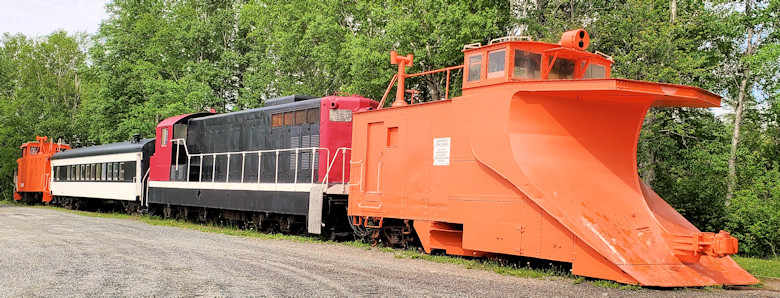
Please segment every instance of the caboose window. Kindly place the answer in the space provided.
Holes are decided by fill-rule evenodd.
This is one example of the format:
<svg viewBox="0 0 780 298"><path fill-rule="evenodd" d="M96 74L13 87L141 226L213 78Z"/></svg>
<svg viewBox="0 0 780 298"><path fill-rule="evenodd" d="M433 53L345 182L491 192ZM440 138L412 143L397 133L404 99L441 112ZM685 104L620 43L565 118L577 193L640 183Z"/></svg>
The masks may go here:
<svg viewBox="0 0 780 298"><path fill-rule="evenodd" d="M513 76L514 78L535 79L540 79L541 59L541 54L523 51L521 50L515 50L514 63L514 71Z"/></svg>
<svg viewBox="0 0 780 298"><path fill-rule="evenodd" d="M548 79L572 79L574 74L574 66L575 64L573 60L561 58L556 58L554 63L551 67L548 77ZM550 57L548 62L552 62L553 57Z"/></svg>
<svg viewBox="0 0 780 298"><path fill-rule="evenodd" d="M488 53L488 69L487 78L492 78L501 77L505 74L506 50L500 50L492 51Z"/></svg>
<svg viewBox="0 0 780 298"><path fill-rule="evenodd" d="M481 76L481 62L482 58L480 54L472 56L471 55L468 59L469 64L468 65L468 76L467 81L470 82L480 80Z"/></svg>

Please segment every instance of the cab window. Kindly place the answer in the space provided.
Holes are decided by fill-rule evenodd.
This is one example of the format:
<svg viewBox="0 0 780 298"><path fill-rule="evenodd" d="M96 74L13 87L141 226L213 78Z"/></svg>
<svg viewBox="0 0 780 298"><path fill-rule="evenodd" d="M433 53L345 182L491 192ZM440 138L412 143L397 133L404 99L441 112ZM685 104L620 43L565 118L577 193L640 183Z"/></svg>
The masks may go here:
<svg viewBox="0 0 780 298"><path fill-rule="evenodd" d="M39 147L31 146L33 147L29 147L29 155L37 155L39 151Z"/></svg>
<svg viewBox="0 0 780 298"><path fill-rule="evenodd" d="M168 142L168 128L163 128L161 132L162 138L161 143L161 147L166 147Z"/></svg>
<svg viewBox="0 0 780 298"><path fill-rule="evenodd" d="M514 63L514 71L513 76L514 78L535 79L540 79L541 77L540 73L541 67L541 54L537 53L528 52L520 50L515 50Z"/></svg>
<svg viewBox="0 0 780 298"><path fill-rule="evenodd" d="M469 57L468 60L468 74L467 81L470 82L480 80L481 76L481 68L482 58L481 54L477 54Z"/></svg>
<svg viewBox="0 0 780 298"><path fill-rule="evenodd" d="M499 50L488 52L488 69L487 78L503 77L505 73L506 51L502 49L503 50Z"/></svg>
<svg viewBox="0 0 780 298"><path fill-rule="evenodd" d="M574 66L575 64L573 60L562 58L556 58L554 63L551 67L548 77L548 79L554 80L557 79L572 79L574 75ZM552 58L551 56L549 62L552 62Z"/></svg>
<svg viewBox="0 0 780 298"><path fill-rule="evenodd" d="M583 75L583 78L606 78L606 67L602 65L594 64L589 64ZM584 67L585 62L582 62L581 67Z"/></svg>

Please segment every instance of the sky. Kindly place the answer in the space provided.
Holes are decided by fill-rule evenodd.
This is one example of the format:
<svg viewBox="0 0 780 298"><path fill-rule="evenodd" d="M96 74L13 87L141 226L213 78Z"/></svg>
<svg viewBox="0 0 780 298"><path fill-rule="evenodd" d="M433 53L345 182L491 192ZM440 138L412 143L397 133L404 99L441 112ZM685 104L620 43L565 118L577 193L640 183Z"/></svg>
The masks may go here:
<svg viewBox="0 0 780 298"><path fill-rule="evenodd" d="M0 0L0 33L21 33L29 37L47 35L58 29L63 29L68 32L85 31L91 34L96 33L101 21L108 17L104 7L111 0Z"/></svg>

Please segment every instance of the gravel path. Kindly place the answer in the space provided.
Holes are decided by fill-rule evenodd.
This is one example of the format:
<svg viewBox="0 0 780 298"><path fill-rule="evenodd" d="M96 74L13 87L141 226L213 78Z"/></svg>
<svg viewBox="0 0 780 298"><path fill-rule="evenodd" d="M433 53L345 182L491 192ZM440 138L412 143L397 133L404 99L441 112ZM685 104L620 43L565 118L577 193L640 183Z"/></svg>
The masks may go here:
<svg viewBox="0 0 780 298"><path fill-rule="evenodd" d="M625 291L601 288L585 284L574 285L571 280L545 280L510 277L481 270L469 270L456 265L417 260L395 258L393 254L336 244L316 243L301 243L284 240L267 240L208 233L187 229L150 225L133 220L87 217L51 209L22 207L0 204L0 296L320 296L491 296L552 297L682 296L780 296L773 292L761 291L661 291L655 290Z"/></svg>

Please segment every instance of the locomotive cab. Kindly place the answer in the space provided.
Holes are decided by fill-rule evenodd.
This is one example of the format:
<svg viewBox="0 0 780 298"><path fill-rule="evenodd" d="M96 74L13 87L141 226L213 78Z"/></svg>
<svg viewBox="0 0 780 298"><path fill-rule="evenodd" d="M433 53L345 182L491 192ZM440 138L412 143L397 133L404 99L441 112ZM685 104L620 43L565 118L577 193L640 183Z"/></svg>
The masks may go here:
<svg viewBox="0 0 780 298"><path fill-rule="evenodd" d="M491 40L489 44L484 46L479 43L471 44L464 46L464 78L463 85L464 89L508 82L543 80L587 79L600 79L609 78L612 58L599 52L593 53L584 51L587 47L589 38L586 32L581 29L567 32L557 45L543 42L533 41L528 37L520 36L512 36Z"/></svg>

